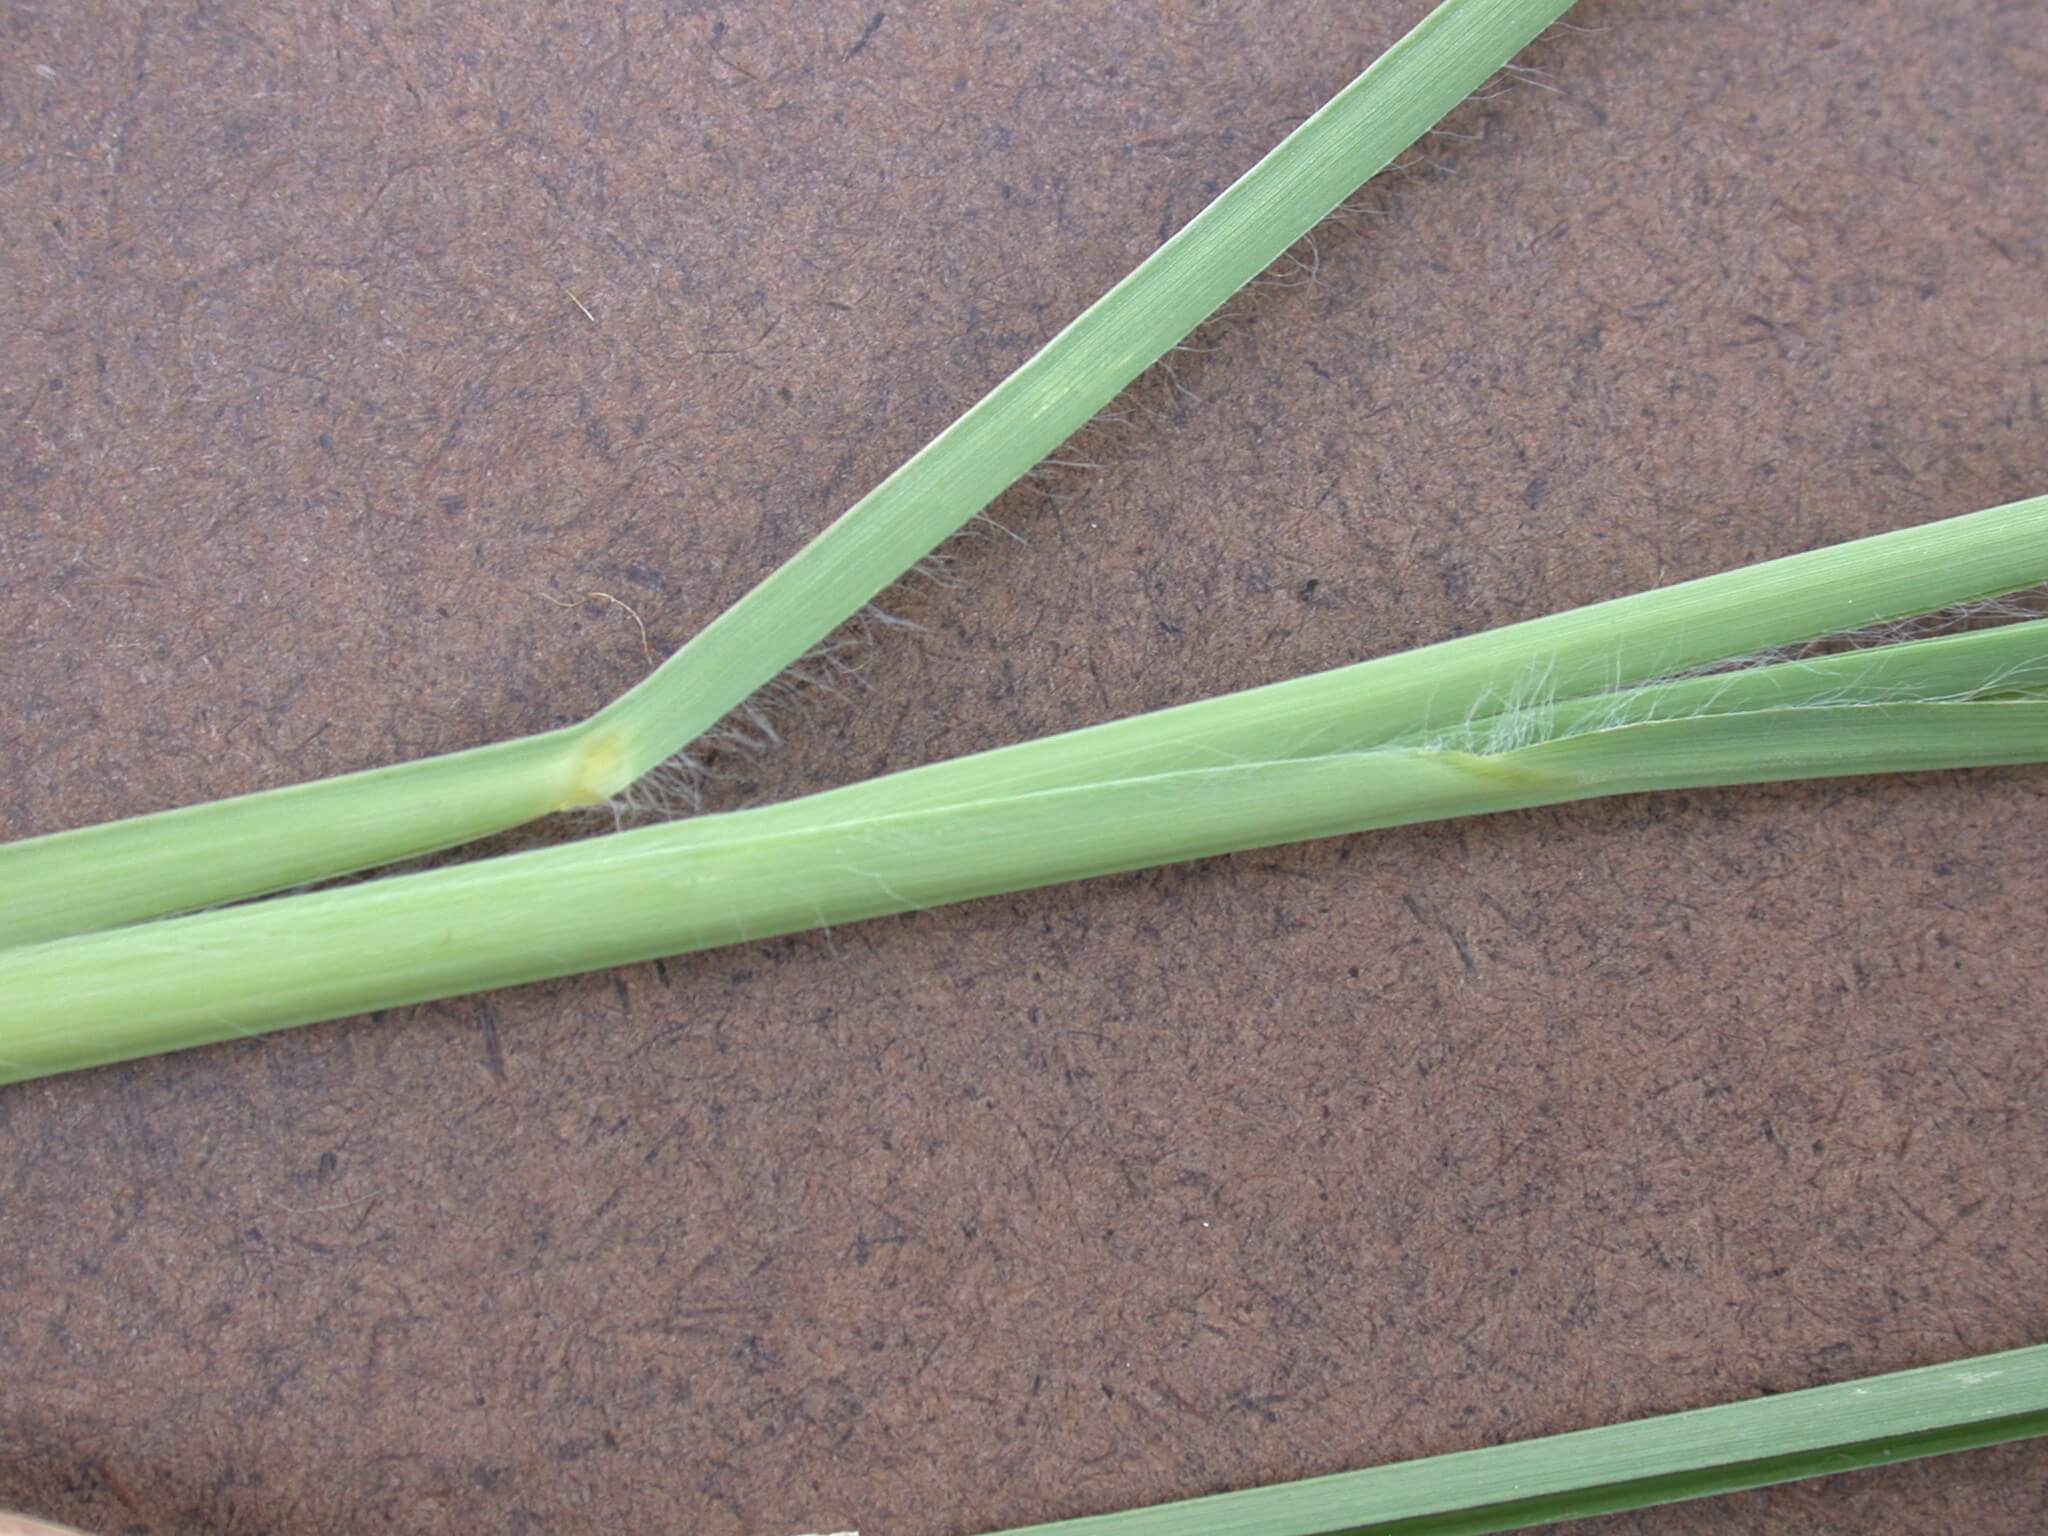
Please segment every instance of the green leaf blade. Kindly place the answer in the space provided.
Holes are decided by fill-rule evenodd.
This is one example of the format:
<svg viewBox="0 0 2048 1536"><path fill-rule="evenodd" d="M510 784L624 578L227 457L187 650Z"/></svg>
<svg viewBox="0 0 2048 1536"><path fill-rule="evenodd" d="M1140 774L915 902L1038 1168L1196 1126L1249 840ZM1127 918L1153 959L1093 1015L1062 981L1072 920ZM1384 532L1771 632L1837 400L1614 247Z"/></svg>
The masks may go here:
<svg viewBox="0 0 2048 1536"><path fill-rule="evenodd" d="M1007 1530L995 1536L1423 1536L1475 1536L1850 1471L2048 1434L2048 1345L1637 1421L1199 1499Z"/></svg>

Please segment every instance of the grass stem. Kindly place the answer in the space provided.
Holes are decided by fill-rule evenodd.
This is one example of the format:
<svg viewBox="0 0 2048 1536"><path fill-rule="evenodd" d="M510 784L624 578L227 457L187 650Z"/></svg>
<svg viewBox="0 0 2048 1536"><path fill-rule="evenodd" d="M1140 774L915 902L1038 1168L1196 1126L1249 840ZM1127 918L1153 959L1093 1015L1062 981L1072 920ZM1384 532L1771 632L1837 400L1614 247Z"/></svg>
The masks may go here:
<svg viewBox="0 0 2048 1536"><path fill-rule="evenodd" d="M1660 678L1771 646L1921 612L2048 578L2048 497L1781 560L1309 677L918 769L777 805L0 951L0 1082L320 1020L1088 877L1308 838L1624 793L1772 780L2048 760L2048 620L1711 674Z"/></svg>

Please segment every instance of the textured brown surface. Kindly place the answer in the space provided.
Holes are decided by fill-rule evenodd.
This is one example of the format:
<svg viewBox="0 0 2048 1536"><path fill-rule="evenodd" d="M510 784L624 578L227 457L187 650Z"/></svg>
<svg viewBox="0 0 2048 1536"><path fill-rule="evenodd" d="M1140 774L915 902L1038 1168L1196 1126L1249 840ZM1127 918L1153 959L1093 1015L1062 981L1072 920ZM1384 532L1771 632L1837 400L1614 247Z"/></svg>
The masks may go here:
<svg viewBox="0 0 2048 1536"><path fill-rule="evenodd" d="M2048 1124L2040 1043L2048 774L2014 771L1631 799L1327 843L964 907L0 1091L0 1504L132 1532L581 1531L963 1533L1790 1388L2048 1338ZM1421 13L1422 5L572 6L349 4L12 6L0 15L0 830L17 836L532 730L578 716L643 671L642 642L670 649L1009 368ZM1001 507L1024 540L963 545L956 589L913 590L860 699L822 698L732 793L779 794L1349 659L2047 488L2048 45L2036 2L1595 4L1537 52L1558 83L1468 108L1428 174L1322 248L1318 283L1254 295L1169 420L1120 444L1080 500ZM2040 1530L2048 1461L2034 1446L1615 1521L1641 1531Z"/></svg>

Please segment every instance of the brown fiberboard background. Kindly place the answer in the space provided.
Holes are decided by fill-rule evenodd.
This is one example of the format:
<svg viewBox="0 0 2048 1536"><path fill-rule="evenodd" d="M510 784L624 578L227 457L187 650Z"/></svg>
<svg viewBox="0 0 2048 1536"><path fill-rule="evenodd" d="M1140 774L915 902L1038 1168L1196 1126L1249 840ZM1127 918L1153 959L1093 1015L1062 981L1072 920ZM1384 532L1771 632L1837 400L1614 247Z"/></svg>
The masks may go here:
<svg viewBox="0 0 2048 1536"><path fill-rule="evenodd" d="M562 982L0 1091L0 1504L131 1533L548 1530L971 1532L1782 1390L2048 1338L2048 1139L2040 1046L2048 775L2011 770L1621 800L1273 851ZM565 723L638 676L997 379L1422 13L1423 5L434 5L11 5L0 20L0 820L17 837ZM1020 537L959 545L950 586L911 586L858 694L811 697L781 750L724 767L721 802L784 795L2004 500L2047 487L2048 29L2031 3L1589 3L1533 56L1552 82L1467 107L1426 168L1320 239L1317 281L1257 292L1158 409L1055 502L1013 494L997 513ZM1643 1532L2039 1530L2048 1462L2035 1445L1616 1520Z"/></svg>

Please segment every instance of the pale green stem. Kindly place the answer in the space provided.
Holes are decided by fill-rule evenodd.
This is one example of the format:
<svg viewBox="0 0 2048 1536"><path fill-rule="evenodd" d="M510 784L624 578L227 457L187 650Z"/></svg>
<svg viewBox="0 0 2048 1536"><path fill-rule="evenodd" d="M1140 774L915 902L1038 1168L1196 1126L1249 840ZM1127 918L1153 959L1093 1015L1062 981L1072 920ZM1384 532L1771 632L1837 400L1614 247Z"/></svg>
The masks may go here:
<svg viewBox="0 0 2048 1536"><path fill-rule="evenodd" d="M583 726L383 768L0 845L0 949L129 923L166 913L386 864L425 851L456 846L572 804L579 749L589 730Z"/></svg>
<svg viewBox="0 0 2048 1536"><path fill-rule="evenodd" d="M19 1079L325 1019L1151 865L1378 827L1646 790L2048 759L2048 702L1829 705L1628 724L1497 754L1405 747L1191 768L881 814L834 798L690 821L500 858L0 952L0 993L10 1004L0 1035L0 1081Z"/></svg>

